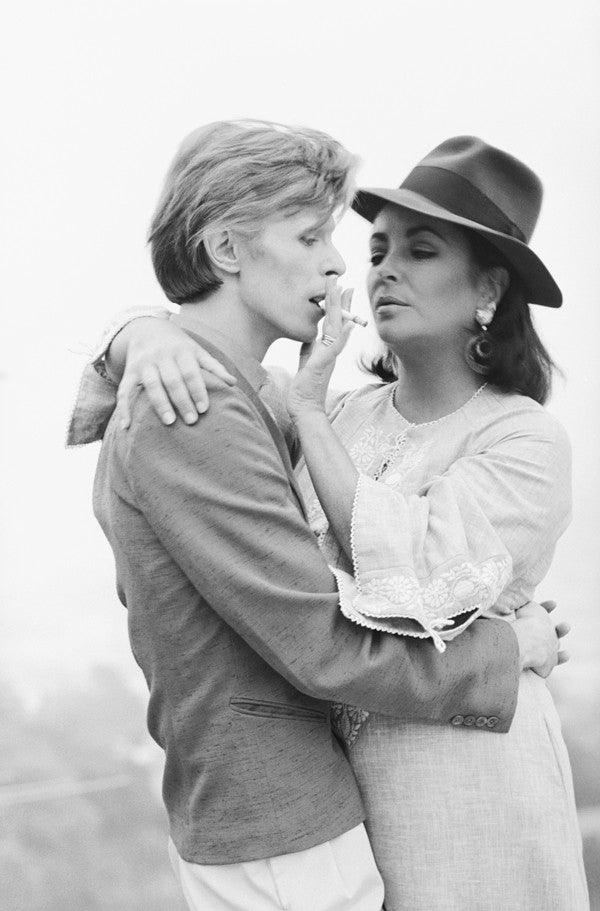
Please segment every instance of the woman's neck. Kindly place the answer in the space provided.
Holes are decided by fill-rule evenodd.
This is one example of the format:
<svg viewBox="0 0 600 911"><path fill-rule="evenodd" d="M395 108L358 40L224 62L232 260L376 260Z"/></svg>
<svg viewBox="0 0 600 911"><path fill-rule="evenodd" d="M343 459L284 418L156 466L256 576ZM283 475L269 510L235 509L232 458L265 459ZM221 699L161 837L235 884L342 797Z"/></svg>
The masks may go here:
<svg viewBox="0 0 600 911"><path fill-rule="evenodd" d="M452 352L446 349L438 352L429 351L417 357L402 357L399 361L398 382L394 397L395 407L407 421L417 424L436 420L455 411L467 402L485 381L483 377L476 374L468 367L461 353Z"/></svg>

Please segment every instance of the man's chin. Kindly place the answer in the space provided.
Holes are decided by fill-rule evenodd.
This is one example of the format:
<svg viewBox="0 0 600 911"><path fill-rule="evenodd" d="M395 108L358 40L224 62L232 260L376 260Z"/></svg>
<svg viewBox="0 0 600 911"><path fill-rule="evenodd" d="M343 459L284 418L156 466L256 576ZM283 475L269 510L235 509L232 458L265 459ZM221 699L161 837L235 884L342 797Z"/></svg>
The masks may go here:
<svg viewBox="0 0 600 911"><path fill-rule="evenodd" d="M288 337L303 344L305 343L309 344L316 340L318 333L318 326L313 326L297 331L295 334Z"/></svg>

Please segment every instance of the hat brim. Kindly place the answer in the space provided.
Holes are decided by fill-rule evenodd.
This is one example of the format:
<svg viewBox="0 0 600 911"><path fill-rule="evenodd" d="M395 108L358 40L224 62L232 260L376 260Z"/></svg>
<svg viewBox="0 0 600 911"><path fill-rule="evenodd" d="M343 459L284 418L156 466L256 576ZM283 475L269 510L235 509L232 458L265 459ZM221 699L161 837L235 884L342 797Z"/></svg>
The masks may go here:
<svg viewBox="0 0 600 911"><path fill-rule="evenodd" d="M543 263L528 245L515 238L458 215L432 202L425 197L410 190L387 188L366 188L358 191L352 203L352 207L359 215L372 222L384 206L389 203L473 230L485 238L500 251L519 276L526 290L530 303L556 308L561 307L563 299L560 289Z"/></svg>

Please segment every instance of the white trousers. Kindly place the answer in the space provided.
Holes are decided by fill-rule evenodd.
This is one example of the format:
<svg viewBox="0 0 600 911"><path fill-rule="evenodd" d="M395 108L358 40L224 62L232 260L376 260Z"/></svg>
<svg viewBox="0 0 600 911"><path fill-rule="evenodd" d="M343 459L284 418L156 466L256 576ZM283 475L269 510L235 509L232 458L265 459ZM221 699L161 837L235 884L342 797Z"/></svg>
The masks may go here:
<svg viewBox="0 0 600 911"><path fill-rule="evenodd" d="M309 911L381 911L384 893L383 882L377 869L364 826L359 826L330 841L307 850L260 860L224 865L201 865L184 861L177 852L173 842L169 839L169 855L189 908L195 911Z"/></svg>

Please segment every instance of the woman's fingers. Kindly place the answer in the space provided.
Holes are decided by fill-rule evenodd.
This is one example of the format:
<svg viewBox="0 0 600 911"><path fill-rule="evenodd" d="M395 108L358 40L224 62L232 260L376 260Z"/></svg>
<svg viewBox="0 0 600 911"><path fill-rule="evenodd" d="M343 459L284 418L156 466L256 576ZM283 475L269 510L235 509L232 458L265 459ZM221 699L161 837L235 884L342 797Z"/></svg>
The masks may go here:
<svg viewBox="0 0 600 911"><path fill-rule="evenodd" d="M352 300L353 296L354 288L347 288L342 291L341 298L341 306L342 310L349 312L351 311Z"/></svg>
<svg viewBox="0 0 600 911"><path fill-rule="evenodd" d="M305 342L301 344L299 355L298 370L302 369L310 357L316 343L314 342Z"/></svg>
<svg viewBox="0 0 600 911"><path fill-rule="evenodd" d="M131 424L131 404L138 385L145 388L152 407L164 424L171 425L179 415L187 425L195 423L199 413L204 413L210 403L202 371L208 371L229 385L236 385L236 379L212 356L194 342L185 338L184 344L170 345L158 355L153 349L140 350L128 363L117 394L117 405L121 426L126 430Z"/></svg>
<svg viewBox="0 0 600 911"><path fill-rule="evenodd" d="M330 339L334 349L331 353L337 356L344 347L355 324L346 314L350 312L353 290L345 288L343 292L337 283L336 276L328 276L326 283L327 292L325 300L325 316L322 326L322 337Z"/></svg>
<svg viewBox="0 0 600 911"><path fill-rule="evenodd" d="M163 423L167 425L174 423L176 416L174 412L169 398L166 393L161 374L157 366L151 364L142 369L140 379L140 383L145 389L152 407Z"/></svg>
<svg viewBox="0 0 600 911"><path fill-rule="evenodd" d="M200 347L197 348L196 355L198 364L204 369L221 379L227 384L231 386L235 385L237 381L235 377L227 371L219 361L205 351Z"/></svg>
<svg viewBox="0 0 600 911"><path fill-rule="evenodd" d="M337 284L337 276L327 276L326 283L325 312L325 317L323 321L322 330L323 335L335 339L339 338L342 327L341 304L341 290Z"/></svg>
<svg viewBox="0 0 600 911"><path fill-rule="evenodd" d="M124 376L117 390L117 400L116 411L121 429L128 429L131 423L131 399L134 391L137 387L137 384L130 381Z"/></svg>
<svg viewBox="0 0 600 911"><path fill-rule="evenodd" d="M194 357L189 352L181 355L176 361L170 360L158 364L158 370L164 393L175 410L186 424L193 424L197 419L199 413L206 411L208 404L208 396L202 375L198 364ZM153 405L158 392L157 407L161 407L165 402L156 387L148 388L148 395ZM163 412L156 409L162 420Z"/></svg>

